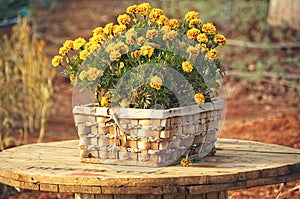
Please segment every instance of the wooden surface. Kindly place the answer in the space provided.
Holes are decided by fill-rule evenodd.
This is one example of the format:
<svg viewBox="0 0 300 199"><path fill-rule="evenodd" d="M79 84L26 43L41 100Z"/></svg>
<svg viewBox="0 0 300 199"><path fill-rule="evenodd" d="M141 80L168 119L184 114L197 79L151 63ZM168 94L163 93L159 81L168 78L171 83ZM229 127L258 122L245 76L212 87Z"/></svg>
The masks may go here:
<svg viewBox="0 0 300 199"><path fill-rule="evenodd" d="M82 163L79 162L79 156L78 141L68 141L27 145L6 150L0 153L0 183L26 189L55 192L69 192L78 193L78 198L81 193L98 194L162 194L187 193L193 195L211 192L227 193L223 191L249 187L272 184L300 179L300 150L286 147L255 142L227 139L219 139L216 146L217 150L216 156L207 157L200 163L195 164L191 167L173 166L154 168L156 167L132 167Z"/></svg>

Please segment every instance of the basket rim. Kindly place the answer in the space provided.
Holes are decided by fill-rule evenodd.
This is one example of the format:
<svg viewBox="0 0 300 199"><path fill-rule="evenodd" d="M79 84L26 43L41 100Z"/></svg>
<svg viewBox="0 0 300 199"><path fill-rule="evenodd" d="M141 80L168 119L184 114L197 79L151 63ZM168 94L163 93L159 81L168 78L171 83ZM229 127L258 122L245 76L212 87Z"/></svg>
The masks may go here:
<svg viewBox="0 0 300 199"><path fill-rule="evenodd" d="M160 109L147 109L125 108L117 108L97 107L95 103L91 103L82 105L74 106L73 111L73 115L87 115L100 116L109 117L113 111L119 118L137 119L164 119L172 117L187 115L196 114L213 110L223 110L225 107L225 103L223 99L214 99L210 102L207 102L201 105L194 105L175 108L167 109L166 110Z"/></svg>

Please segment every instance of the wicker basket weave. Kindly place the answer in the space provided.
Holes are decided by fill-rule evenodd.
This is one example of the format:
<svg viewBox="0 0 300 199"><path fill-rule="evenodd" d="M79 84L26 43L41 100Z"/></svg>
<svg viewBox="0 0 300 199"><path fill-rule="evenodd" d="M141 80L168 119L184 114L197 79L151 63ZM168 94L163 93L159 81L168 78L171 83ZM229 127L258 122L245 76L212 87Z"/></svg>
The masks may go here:
<svg viewBox="0 0 300 199"><path fill-rule="evenodd" d="M81 106L75 106L73 110L74 118L79 137L80 157L82 162L124 165L149 166L164 166L178 163L182 157L188 153L193 156L203 157L213 150L216 139L216 135L224 104L224 100L215 100L200 106L196 105L165 110L120 108L118 110L100 107L96 107L92 104Z"/></svg>

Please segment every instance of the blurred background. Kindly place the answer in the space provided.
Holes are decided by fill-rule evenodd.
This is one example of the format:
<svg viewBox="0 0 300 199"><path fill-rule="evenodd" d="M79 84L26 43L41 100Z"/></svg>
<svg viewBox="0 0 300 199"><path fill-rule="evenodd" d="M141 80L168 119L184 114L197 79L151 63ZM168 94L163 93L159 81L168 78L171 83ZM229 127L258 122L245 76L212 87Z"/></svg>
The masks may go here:
<svg viewBox="0 0 300 199"><path fill-rule="evenodd" d="M182 18L187 11L193 10L198 11L202 21L214 22L219 32L227 37L227 45L220 50L221 60L226 69L226 75L224 82L226 93L226 113L225 122L220 137L244 139L283 145L300 149L300 94L300 55L300 0L216 0L212 1L198 0L150 0L151 7L158 7L163 9L169 18ZM52 69L51 60L54 55L58 54L58 50L67 39L73 40L79 37L89 38L94 28L112 22L116 22L117 15L125 13L127 6L145 1L113 0L0 0L0 151L12 147L30 143L77 139L72 113L72 89L68 79L58 71ZM275 198L281 192L280 198L300 198L300 181L288 183L286 186L276 185L233 191L229 192L229 198ZM66 194L56 194L26 191L17 192L12 188L0 184L0 197L9 198L73 198L74 196Z"/></svg>

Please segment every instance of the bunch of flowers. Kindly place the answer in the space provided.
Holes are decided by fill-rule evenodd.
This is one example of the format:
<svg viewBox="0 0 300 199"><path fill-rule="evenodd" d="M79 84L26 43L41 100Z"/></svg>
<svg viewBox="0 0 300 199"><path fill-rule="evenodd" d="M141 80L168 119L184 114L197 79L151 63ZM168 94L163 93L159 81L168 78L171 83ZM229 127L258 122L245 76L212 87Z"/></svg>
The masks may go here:
<svg viewBox="0 0 300 199"><path fill-rule="evenodd" d="M95 94L95 98L100 106L107 107L117 105L122 107L139 108L157 108L164 109L195 104L202 104L209 101L217 95L220 84L217 80L224 76L224 69L220 64L217 47L226 45L226 38L217 32L215 26L211 23L205 23L200 20L198 12L194 11L187 12L182 20L171 19L164 15L164 11L158 8L152 8L149 3L129 6L126 10L126 14L122 14L117 17L118 24L109 23L103 27L94 28L92 37L87 40L80 38L73 41L68 39L59 50L59 54L51 60L54 67L60 66L64 69L64 73L69 76L73 85L78 85L82 88L88 88Z"/></svg>

